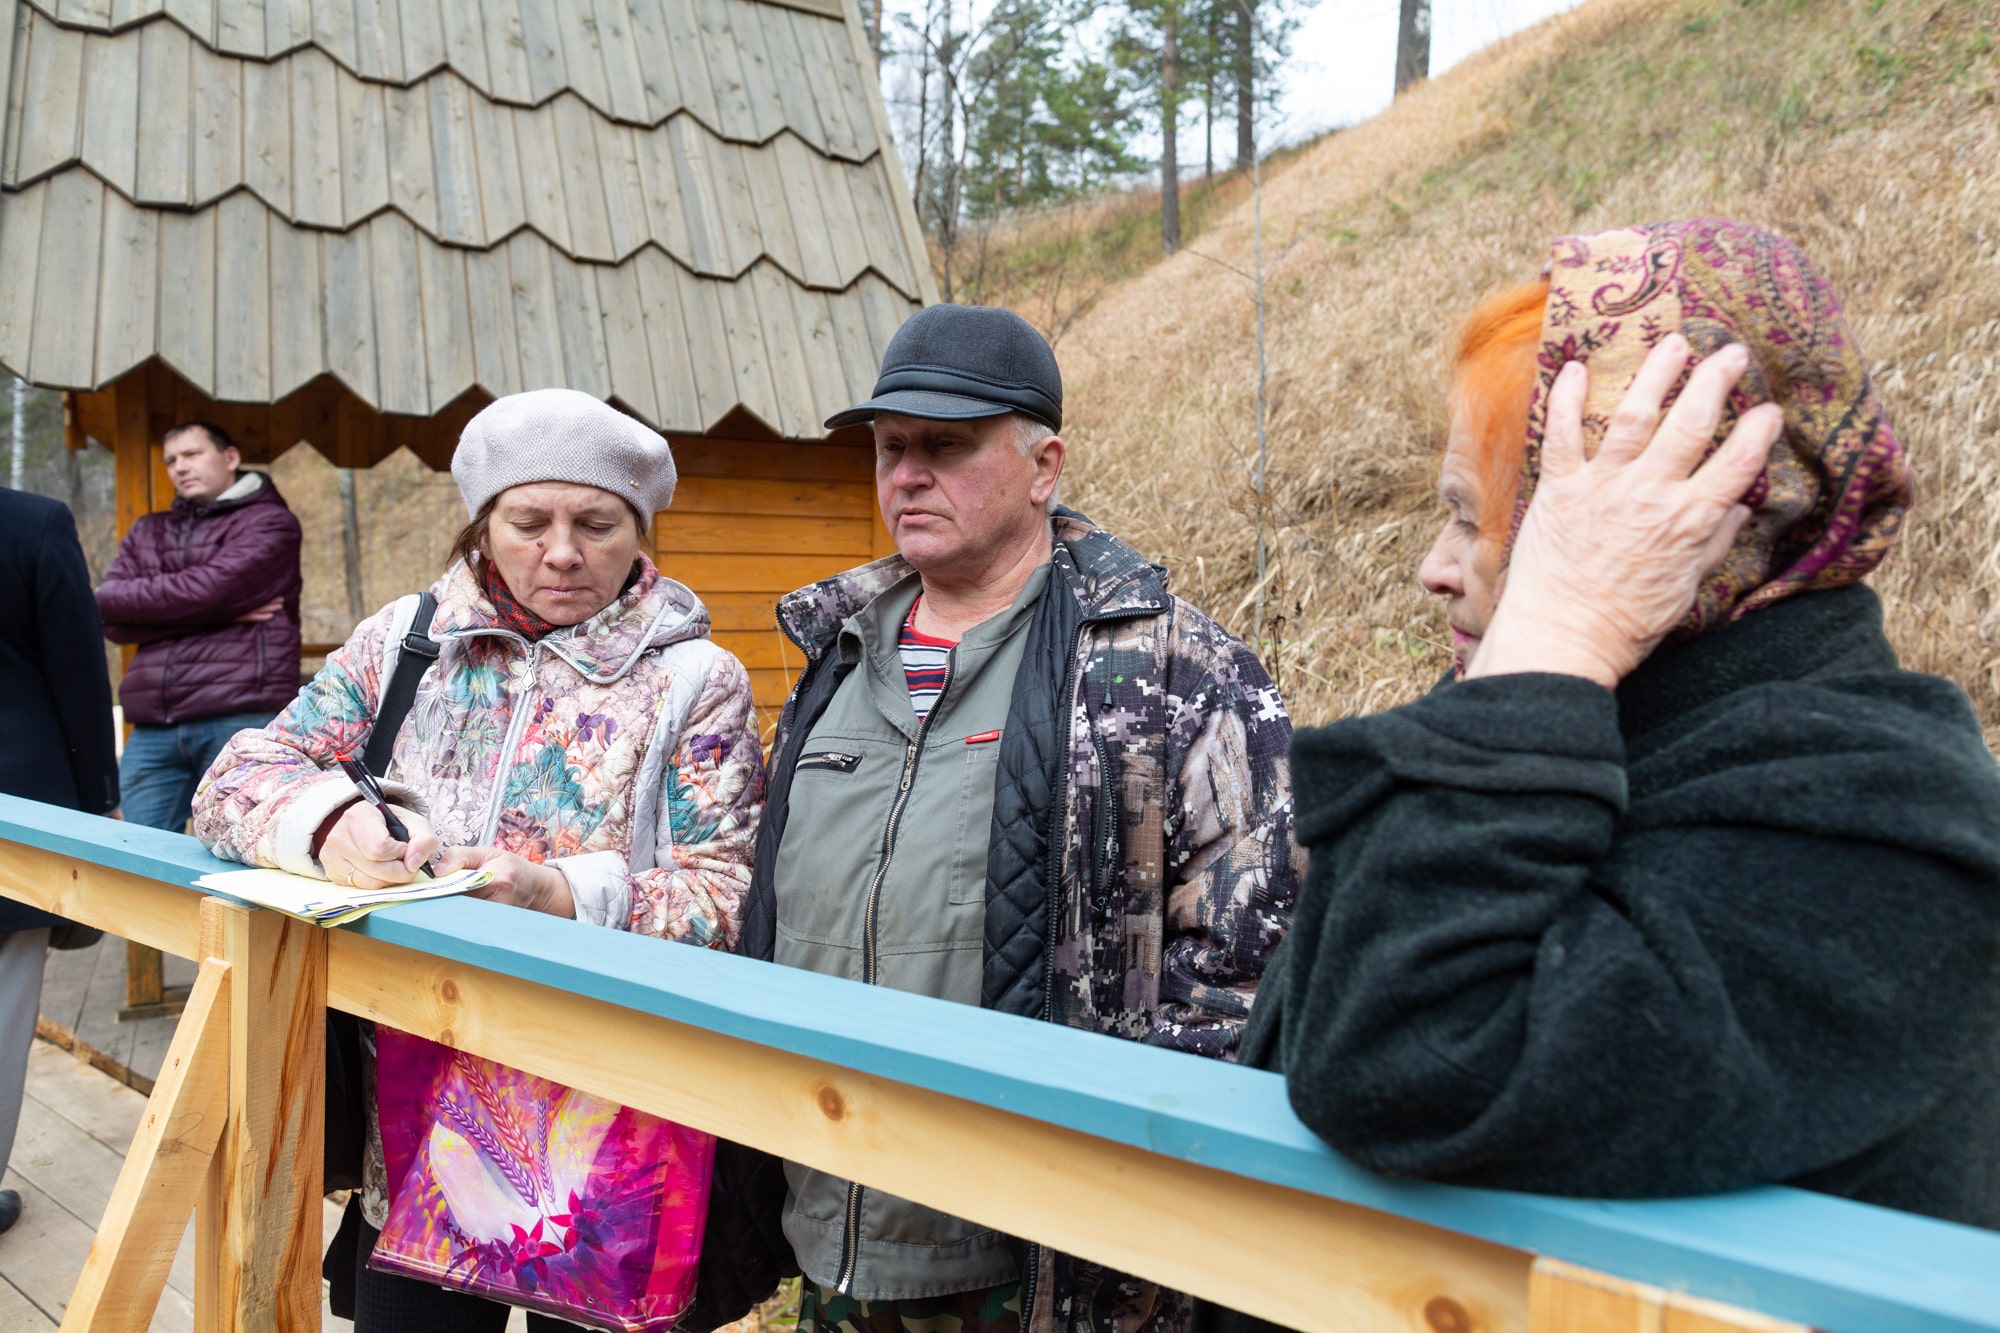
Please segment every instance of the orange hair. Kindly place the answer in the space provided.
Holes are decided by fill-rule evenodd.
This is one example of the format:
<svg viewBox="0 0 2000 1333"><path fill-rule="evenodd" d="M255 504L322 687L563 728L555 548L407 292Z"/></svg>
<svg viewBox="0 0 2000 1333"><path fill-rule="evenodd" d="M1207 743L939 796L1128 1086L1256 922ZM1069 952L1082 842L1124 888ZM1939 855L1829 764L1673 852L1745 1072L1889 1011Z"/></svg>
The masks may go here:
<svg viewBox="0 0 2000 1333"><path fill-rule="evenodd" d="M1452 410L1471 452L1482 493L1476 498L1480 536L1486 540L1504 540L1510 524L1526 450L1529 409L1536 376L1538 350L1550 285L1547 277L1493 294L1479 303L1460 325L1452 358Z"/></svg>

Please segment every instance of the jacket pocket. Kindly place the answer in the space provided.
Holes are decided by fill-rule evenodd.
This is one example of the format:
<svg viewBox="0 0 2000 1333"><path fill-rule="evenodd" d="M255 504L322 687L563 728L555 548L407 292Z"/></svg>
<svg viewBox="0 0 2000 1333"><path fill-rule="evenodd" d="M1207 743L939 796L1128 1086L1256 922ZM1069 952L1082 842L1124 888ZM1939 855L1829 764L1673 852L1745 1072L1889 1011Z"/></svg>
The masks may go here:
<svg viewBox="0 0 2000 1333"><path fill-rule="evenodd" d="M985 904L999 753L998 744L967 745L960 769L960 786L954 844L950 856L950 872L947 901L954 905Z"/></svg>
<svg viewBox="0 0 2000 1333"><path fill-rule="evenodd" d="M796 761L794 771L825 770L852 774L858 767L862 756L856 753L826 750L804 754Z"/></svg>

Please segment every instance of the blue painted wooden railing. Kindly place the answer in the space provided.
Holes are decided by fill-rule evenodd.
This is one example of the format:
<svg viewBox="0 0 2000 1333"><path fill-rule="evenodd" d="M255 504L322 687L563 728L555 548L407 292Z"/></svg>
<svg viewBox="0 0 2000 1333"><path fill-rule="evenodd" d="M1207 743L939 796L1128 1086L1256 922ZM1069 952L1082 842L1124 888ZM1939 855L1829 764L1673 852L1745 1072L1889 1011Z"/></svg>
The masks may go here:
<svg viewBox="0 0 2000 1333"><path fill-rule="evenodd" d="M383 910L346 930L903 1083L917 1085L1189 1162L1393 1214L1632 1279L1842 1333L2000 1330L2000 1235L1793 1189L1765 1188L1712 1197L1646 1202L1575 1200L1396 1181L1359 1169L1332 1152L1296 1119L1277 1076L1044 1024L467 900L441 900ZM189 839L0 795L0 839L176 885L227 867Z"/></svg>

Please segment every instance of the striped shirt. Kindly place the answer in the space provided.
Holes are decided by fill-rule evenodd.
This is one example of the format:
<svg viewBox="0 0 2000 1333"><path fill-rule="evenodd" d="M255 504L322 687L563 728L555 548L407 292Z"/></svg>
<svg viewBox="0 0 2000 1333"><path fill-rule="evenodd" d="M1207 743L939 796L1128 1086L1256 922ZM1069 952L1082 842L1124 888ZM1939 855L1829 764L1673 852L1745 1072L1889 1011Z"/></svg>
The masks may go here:
<svg viewBox="0 0 2000 1333"><path fill-rule="evenodd" d="M949 654L956 646L956 642L923 634L915 628L916 605L921 603L920 596L901 627L898 644L913 708L920 723L924 720L938 698L945 684Z"/></svg>

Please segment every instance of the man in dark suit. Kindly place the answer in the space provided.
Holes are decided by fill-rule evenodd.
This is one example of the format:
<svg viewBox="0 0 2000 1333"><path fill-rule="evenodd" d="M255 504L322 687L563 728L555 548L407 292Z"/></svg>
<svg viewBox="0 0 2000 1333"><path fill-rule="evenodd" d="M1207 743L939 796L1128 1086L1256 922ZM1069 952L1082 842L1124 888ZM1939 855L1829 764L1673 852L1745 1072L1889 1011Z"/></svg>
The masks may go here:
<svg viewBox="0 0 2000 1333"><path fill-rule="evenodd" d="M0 489L0 792L98 814L118 815L119 789L110 688L97 607L73 518L65 505L29 493ZM0 897L0 1171L12 1150L39 1005L42 971L51 929L63 919ZM0 1189L0 1232L11 1227L22 1209L18 1192Z"/></svg>

